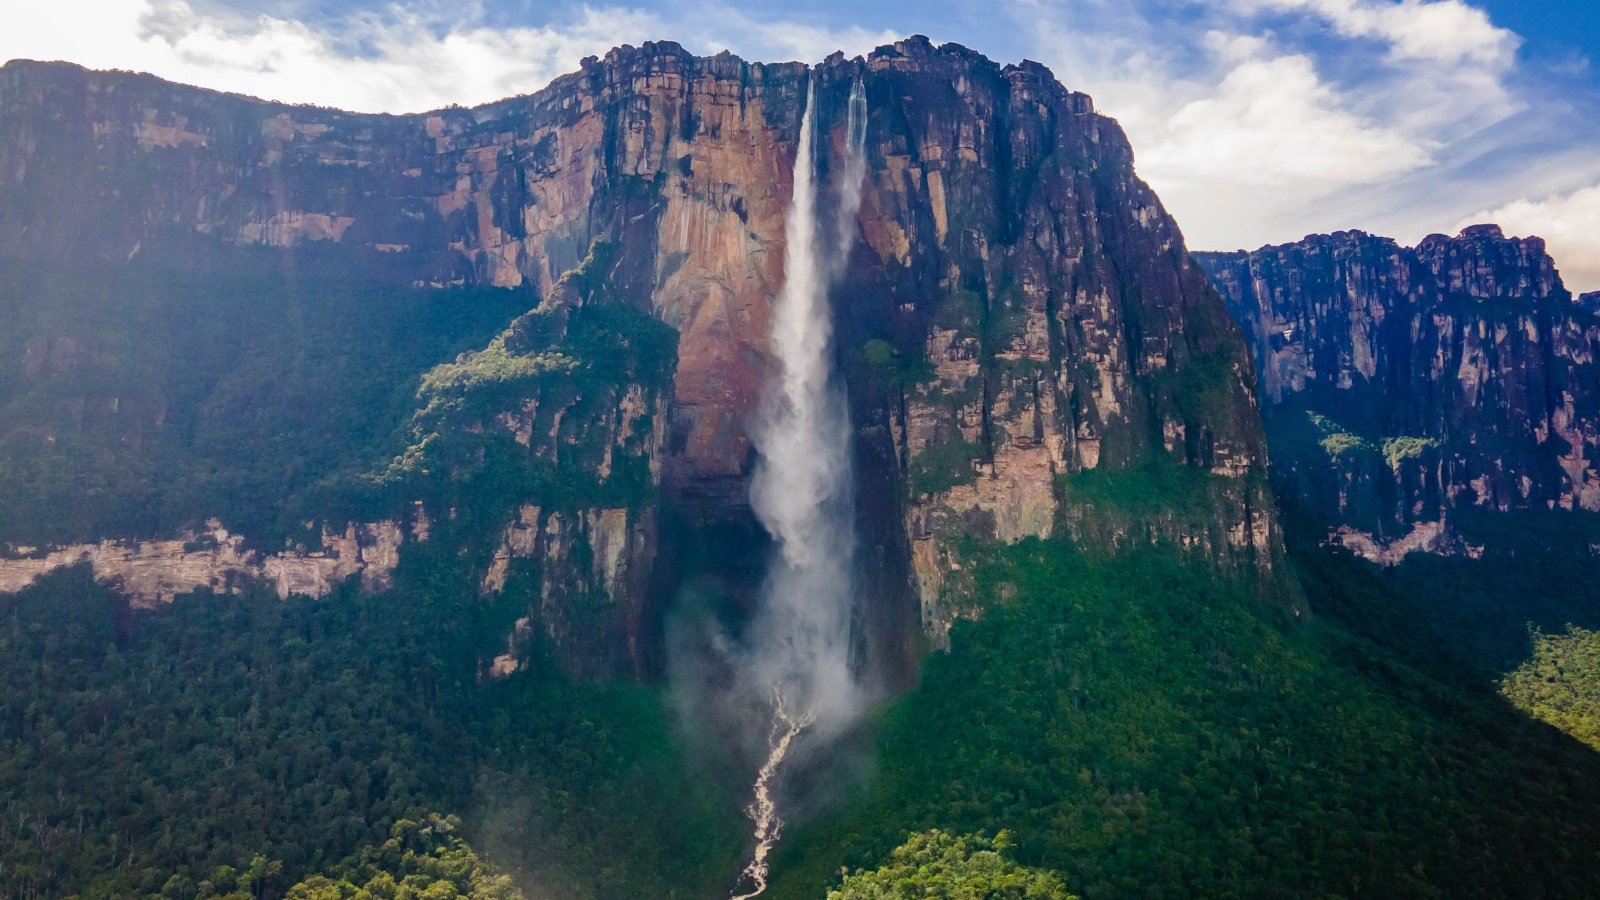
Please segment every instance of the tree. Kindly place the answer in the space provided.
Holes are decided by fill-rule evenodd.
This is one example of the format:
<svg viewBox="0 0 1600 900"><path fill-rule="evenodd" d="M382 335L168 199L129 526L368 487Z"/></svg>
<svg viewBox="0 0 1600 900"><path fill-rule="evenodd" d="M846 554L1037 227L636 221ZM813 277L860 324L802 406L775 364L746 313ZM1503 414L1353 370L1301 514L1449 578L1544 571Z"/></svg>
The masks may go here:
<svg viewBox="0 0 1600 900"><path fill-rule="evenodd" d="M904 844L892 851L888 864L872 872L861 870L845 878L840 888L829 893L828 900L910 900L914 898L936 898L940 900L1075 900L1058 874L1020 865L1006 857L1013 845L1007 832L1002 830L991 840L976 836L957 836L936 829L912 835Z"/></svg>
<svg viewBox="0 0 1600 900"><path fill-rule="evenodd" d="M365 847L357 857L347 861L332 878L318 874L289 889L288 900L391 900L522 900L523 894L514 887L509 877L493 871L457 833L461 823L455 817L430 814L421 820L402 819L392 826L389 840L379 847Z"/></svg>

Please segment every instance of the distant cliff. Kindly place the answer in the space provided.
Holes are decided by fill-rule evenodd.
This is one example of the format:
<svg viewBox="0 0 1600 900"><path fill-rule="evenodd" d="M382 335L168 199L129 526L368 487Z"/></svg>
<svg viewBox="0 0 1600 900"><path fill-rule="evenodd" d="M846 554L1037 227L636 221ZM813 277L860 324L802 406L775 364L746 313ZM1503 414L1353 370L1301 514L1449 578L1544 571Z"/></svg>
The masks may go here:
<svg viewBox="0 0 1600 900"><path fill-rule="evenodd" d="M693 545L718 529L756 532L745 495L753 455L747 432L768 372L768 305L783 281L784 217L807 78L815 81L825 169L841 139L850 83L863 79L868 99L867 176L859 220L843 224L855 250L835 296L839 357L855 417L859 528L866 550L869 652L902 666L924 639L937 643L968 600L958 546L968 538L1007 540L1065 532L1102 546L1169 539L1221 564L1271 570L1279 547L1246 344L1155 196L1134 174L1132 152L1120 128L1035 62L1002 67L969 50L913 37L853 60L837 54L816 67L691 56L671 42L618 49L530 96L412 116L360 115L217 94L144 76L17 61L0 69L0 254L57 266L159 259L182 269L250 247L332 254L379 282L426 289L454 285L514 289L543 304L488 345L423 377L410 437L385 476L469 471L486 457L461 442L497 440L553 472L583 471L584 490L554 490L552 480L516 488L483 590L497 590L517 557L543 559L545 627L560 632L563 571L601 604L609 658L646 673L662 604ZM599 310L640 313L671 327L676 359L635 359L639 322L618 333ZM1148 483L1195 487L1207 500L1198 513L1121 502ZM573 650L585 669L605 669L591 648ZM72 334L39 333L39 347L61 346ZM625 335L614 347L576 336ZM429 510L444 527L451 511Z"/></svg>
<svg viewBox="0 0 1600 900"><path fill-rule="evenodd" d="M1475 511L1600 510L1600 325L1593 295L1573 300L1539 238L1509 239L1494 225L1478 225L1453 238L1434 234L1412 248L1360 232L1341 232L1249 252L1196 254L1252 342L1275 463L1285 486L1337 539L1370 558L1390 562L1409 551L1477 552L1455 527L1462 514Z"/></svg>

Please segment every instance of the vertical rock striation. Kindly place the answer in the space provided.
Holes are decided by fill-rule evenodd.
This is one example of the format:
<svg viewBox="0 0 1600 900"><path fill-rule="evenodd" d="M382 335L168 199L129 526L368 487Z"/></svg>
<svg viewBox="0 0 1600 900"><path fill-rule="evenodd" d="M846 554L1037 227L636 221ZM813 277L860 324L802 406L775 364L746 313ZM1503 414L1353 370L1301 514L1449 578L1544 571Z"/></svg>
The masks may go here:
<svg viewBox="0 0 1600 900"><path fill-rule="evenodd" d="M1196 254L1253 343L1276 465L1288 488L1338 541L1377 561L1392 562L1410 551L1457 552L1472 550L1454 526L1464 510L1600 510L1600 323L1591 304L1572 300L1539 238L1506 238L1497 226L1479 224L1453 237L1432 234L1412 249L1362 232L1341 232L1250 252Z"/></svg>
<svg viewBox="0 0 1600 900"><path fill-rule="evenodd" d="M530 96L412 116L359 115L220 94L140 76L18 61L0 68L0 253L48 260L206 257L240 247L315 248L357 261L377 278L417 285L496 284L556 298L566 275L581 270L589 303L649 314L676 331L676 365L661 390L617 388L616 404L647 409L654 440L629 444L666 506L688 523L754 523L746 498L752 457L749 430L771 362L768 314L783 279L784 227L806 83L814 80L821 142L839 148L851 84L860 78L867 94L866 167L855 247L836 291L839 361L851 398L865 607L857 610L875 666L903 671L924 639L938 643L963 605L961 539L1013 540L1062 532L1099 544L1175 540L1212 560L1270 570L1278 545L1247 347L1159 201L1133 171L1133 152L1120 128L1035 62L1003 67L963 47L913 37L852 60L836 54L815 67L694 56L668 41L617 49ZM1209 504L1200 516L1125 516L1095 476L1175 470L1203 476ZM654 617L637 594L656 561L655 519L628 505L614 578L594 577L611 592L626 644L650 640L637 629ZM510 428L532 454L561 447L573 425L559 421L573 395L532 392L473 426ZM530 495L543 514L508 523L501 561L559 546L556 533L610 534L581 512L553 532L550 505ZM592 262L598 245L623 250Z"/></svg>
<svg viewBox="0 0 1600 900"><path fill-rule="evenodd" d="M961 607L959 541L971 536L1008 541L1065 530L1094 543L1155 537L1207 545L1208 556L1270 567L1275 531L1259 477L1264 455L1243 341L1184 247L1177 227L1133 169L1133 152L1116 122L1095 113L1089 97L1065 89L1038 63L1001 67L964 48L913 38L876 51L865 62L874 151L860 217L865 243L845 287L858 357L852 385L866 440L882 440L899 462L905 499L902 516L924 627L937 643ZM1069 476L1089 470L1127 471L1162 465L1187 466L1230 481L1206 522L1130 535L1135 525L1089 515Z"/></svg>

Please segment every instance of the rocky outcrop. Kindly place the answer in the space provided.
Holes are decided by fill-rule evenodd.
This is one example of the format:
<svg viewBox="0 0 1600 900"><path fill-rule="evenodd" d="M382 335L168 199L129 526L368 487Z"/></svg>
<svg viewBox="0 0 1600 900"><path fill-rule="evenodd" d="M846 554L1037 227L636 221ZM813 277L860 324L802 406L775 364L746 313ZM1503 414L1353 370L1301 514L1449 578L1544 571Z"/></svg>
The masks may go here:
<svg viewBox="0 0 1600 900"><path fill-rule="evenodd" d="M1411 550L1456 554L1472 550L1454 526L1462 510L1600 510L1600 318L1566 291L1540 238L1507 239L1496 225L1479 225L1452 238L1433 234L1412 249L1360 232L1342 232L1251 252L1197 254L1251 340L1266 404L1276 468L1286 488L1336 540L1377 561L1391 562Z"/></svg>
<svg viewBox="0 0 1600 900"><path fill-rule="evenodd" d="M250 583L272 584L281 599L294 595L323 597L348 578L359 576L362 589L370 594L389 588L407 528L392 519L366 524L349 523L341 533L323 528L319 545L313 548L297 547L273 553L251 548L243 536L232 534L214 519L203 533L189 533L177 539L112 541L55 548L13 548L0 556L0 593L14 593L32 584L36 579L59 569L82 564L90 566L96 580L118 590L134 608L153 608L172 601L176 596L201 589L231 594ZM426 525L411 528L414 541L426 539Z"/></svg>
<svg viewBox="0 0 1600 900"><path fill-rule="evenodd" d="M435 407L456 426L418 429L413 462L429 453L428 436L503 429L535 454L562 454L605 483L618 420L595 409L648 410L652 435L646 490L693 528L753 522L746 498L752 451L748 433L769 369L768 306L783 280L784 219L807 80L814 81L825 182L839 153L850 86L860 79L868 97L866 177L859 217L829 229L854 250L834 296L840 361L851 397L865 562L869 654L903 659L915 650L918 626L937 643L961 604L947 576L962 569L958 543L969 537L1005 541L1063 532L1095 541L1104 529L1181 543L1225 564L1271 569L1278 545L1246 345L1155 196L1134 174L1132 150L1119 127L1035 62L1003 67L963 47L913 37L852 60L837 54L815 67L692 56L671 42L619 48L531 96L413 116L375 116L260 102L121 73L96 73L58 64L12 63L0 70L0 250L49 258L203 255L225 247L318 248L360 260L365 270L410 284L514 285L549 299L571 287L562 309L622 308L648 314L677 332L670 387L614 383L600 396L559 387L562 362L514 334L453 375L512 370L537 386L493 408ZM606 597L627 648L649 639L631 628L655 618L636 593L650 567L651 500L550 502L530 489L534 520L519 513L486 585L494 589L519 553ZM1174 467L1219 480L1206 519L1117 518L1114 499L1073 482L1083 472L1131 472ZM562 545L620 548L615 578ZM602 511L625 510L623 531L610 535Z"/></svg>
<svg viewBox="0 0 1600 900"><path fill-rule="evenodd" d="M1329 538L1329 543L1341 546L1359 556L1384 566L1398 565L1407 555L1415 552L1430 553L1440 555L1462 555L1477 559L1482 555L1483 547L1469 544L1447 530L1445 521L1415 521L1408 532L1389 540L1378 538L1369 533L1356 530L1347 525L1340 526L1333 530Z"/></svg>
<svg viewBox="0 0 1600 900"><path fill-rule="evenodd" d="M864 65L871 118L867 143L877 149L861 211L862 246L842 296L860 362L852 390L882 403L862 416L865 431L893 444L907 486L903 520L924 623L932 640L940 641L953 613L945 578L962 567L956 545L971 536L1009 541L1059 530L1094 541L1077 512L1091 500L1073 490L1069 476L1088 470L1178 466L1198 469L1237 482L1213 514L1235 538L1212 548L1212 559L1242 559L1270 569L1275 536L1270 503L1251 477L1264 461L1243 341L1200 272L1189 263L1178 228L1134 172L1132 151L1116 123L1095 113L1089 97L1066 90L1036 62L1002 68L963 48L912 39L875 52ZM1184 542L1181 529L1160 537Z"/></svg>
<svg viewBox="0 0 1600 900"><path fill-rule="evenodd" d="M525 503L507 525L479 589L486 595L504 590L508 575L519 559L529 561L538 581L536 618L519 622L509 651L513 656L536 620L571 671L593 676L609 674L615 669L617 647L634 678L647 675L651 652L639 640L651 632L643 618L649 613L643 602L657 544L655 513L649 507L588 509L573 514L547 510Z"/></svg>

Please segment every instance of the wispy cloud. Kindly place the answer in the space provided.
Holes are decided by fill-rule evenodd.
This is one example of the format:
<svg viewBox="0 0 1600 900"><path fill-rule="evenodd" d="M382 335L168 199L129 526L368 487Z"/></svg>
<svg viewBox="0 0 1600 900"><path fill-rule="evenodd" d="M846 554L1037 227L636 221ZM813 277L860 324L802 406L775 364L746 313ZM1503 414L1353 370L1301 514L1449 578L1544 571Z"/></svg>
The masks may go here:
<svg viewBox="0 0 1600 900"><path fill-rule="evenodd" d="M197 9L182 0L61 0L31 5L0 36L0 57L60 58L95 67L135 69L186 82L283 101L314 103L363 111L415 111L456 102L480 102L540 87L587 55L601 53L615 44L654 36L660 26L650 14L626 9L582 8L570 20L540 28L494 29L467 20L441 25L427 15L397 7L381 14L359 13L314 27L298 19Z"/></svg>
<svg viewBox="0 0 1600 900"><path fill-rule="evenodd" d="M1362 227L1412 241L1464 218L1470 210L1524 210L1508 200L1569 193L1595 182L1600 160L1600 130L1538 76L1518 68L1519 35L1496 25L1484 10L1463 0L1218 0L1210 3L1146 0L1119 3L1016 0L1009 9L1032 40L1030 50L1124 125L1136 150L1139 170L1177 217L1193 247L1230 248L1288 241L1310 232ZM1570 254L1580 252L1572 241L1550 241L1571 281L1600 288L1600 278ZM1559 211L1548 200L1525 214Z"/></svg>
<svg viewBox="0 0 1600 900"><path fill-rule="evenodd" d="M1307 201L1330 189L1375 183L1429 163L1431 143L1348 110L1337 92L1318 77L1313 60L1304 55L1255 50L1234 62L1209 96L1182 104L1159 122L1140 123L1154 137L1139 154L1140 170L1185 205L1192 194L1196 202L1214 202L1217 192L1269 193L1281 202L1292 199Z"/></svg>
<svg viewBox="0 0 1600 900"><path fill-rule="evenodd" d="M687 35L686 39L710 51L726 49L763 61L789 61L817 62L836 51L843 51L850 55L864 54L876 47L894 41L906 35L884 30L874 31L849 24L835 28L780 19L767 20L749 15L729 6L699 6L690 20L673 25L671 33Z"/></svg>
<svg viewBox="0 0 1600 900"><path fill-rule="evenodd" d="M1246 14L1264 11L1299 12L1320 18L1345 37L1371 39L1381 43L1392 60L1419 60L1442 65L1470 64L1501 69L1510 68L1521 39L1512 32L1494 25L1486 11L1457 0L1275 0L1236 0L1236 9Z"/></svg>
<svg viewBox="0 0 1600 900"><path fill-rule="evenodd" d="M313 103L359 111L414 112L455 103L476 104L538 89L562 73L574 71L582 57L601 54L618 45L672 37L706 54L722 49L763 54L760 58L816 61L838 48L861 52L895 37L890 34L783 21L758 21L731 8L701 9L691 22L672 21L655 10L622 6L574 6L551 22L537 27L490 24L477 6L397 5L309 23L287 13L248 15L223 8L203 8L183 0L51 0L9 14L0 38L0 58L64 59L93 67L145 70L170 79L282 101Z"/></svg>

